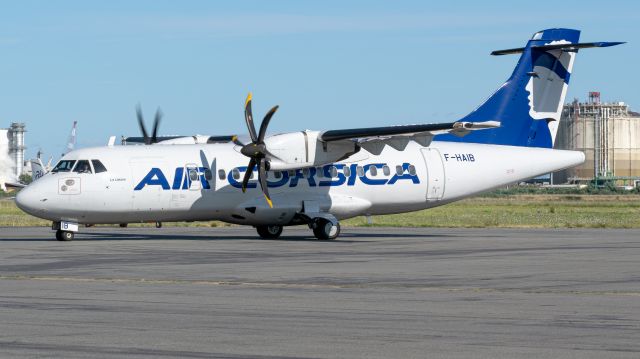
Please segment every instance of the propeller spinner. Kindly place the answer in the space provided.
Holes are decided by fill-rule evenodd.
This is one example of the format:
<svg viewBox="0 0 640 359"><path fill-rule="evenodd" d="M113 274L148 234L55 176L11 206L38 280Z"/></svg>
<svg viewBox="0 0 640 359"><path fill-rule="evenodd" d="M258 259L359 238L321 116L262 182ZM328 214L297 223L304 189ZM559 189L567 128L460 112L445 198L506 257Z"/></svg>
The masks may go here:
<svg viewBox="0 0 640 359"><path fill-rule="evenodd" d="M261 188L269 207L273 209L273 204L268 192L268 187L266 179L266 173L269 169L269 163L266 158L269 153L265 146L264 139L268 125L272 117L277 110L278 106L271 108L264 118L260 126L259 132L257 134L253 120L251 105L253 95L249 92L245 104L245 119L250 137L252 142L241 147L241 153L250 158L249 163L242 182L242 191L245 192L249 181L252 175L255 166L257 165L258 169L258 177Z"/></svg>
<svg viewBox="0 0 640 359"><path fill-rule="evenodd" d="M143 136L144 141L145 145L153 144L158 142L157 136L158 132L159 125L163 114L160 108L157 109L154 120L153 128L151 137L149 136L145 126L142 111L140 105L138 104L136 111L138 123Z"/></svg>

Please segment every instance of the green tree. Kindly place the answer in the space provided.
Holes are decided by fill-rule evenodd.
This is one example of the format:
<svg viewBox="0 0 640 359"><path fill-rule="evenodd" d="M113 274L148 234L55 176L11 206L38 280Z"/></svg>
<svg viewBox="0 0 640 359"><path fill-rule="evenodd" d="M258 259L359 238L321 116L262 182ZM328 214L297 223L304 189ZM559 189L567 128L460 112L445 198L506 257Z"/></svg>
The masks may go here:
<svg viewBox="0 0 640 359"><path fill-rule="evenodd" d="M19 180L22 183L26 184L30 184L32 181L33 180L31 175L24 173L20 175Z"/></svg>

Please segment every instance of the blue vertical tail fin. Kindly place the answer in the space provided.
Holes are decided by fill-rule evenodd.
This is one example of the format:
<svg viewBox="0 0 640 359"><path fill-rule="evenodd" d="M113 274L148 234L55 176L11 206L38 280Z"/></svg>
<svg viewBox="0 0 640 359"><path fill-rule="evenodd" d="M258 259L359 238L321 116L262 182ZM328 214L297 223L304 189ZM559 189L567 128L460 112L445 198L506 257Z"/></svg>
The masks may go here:
<svg viewBox="0 0 640 359"><path fill-rule="evenodd" d="M502 122L500 128L472 132L462 138L449 134L436 136L435 140L518 146L552 148L555 139L575 57L580 48L613 46L621 43L601 42L579 44L580 31L569 29L547 29L534 34L524 48L495 51L491 55L522 54L510 78L482 104L476 109L459 121L478 122L493 120Z"/></svg>

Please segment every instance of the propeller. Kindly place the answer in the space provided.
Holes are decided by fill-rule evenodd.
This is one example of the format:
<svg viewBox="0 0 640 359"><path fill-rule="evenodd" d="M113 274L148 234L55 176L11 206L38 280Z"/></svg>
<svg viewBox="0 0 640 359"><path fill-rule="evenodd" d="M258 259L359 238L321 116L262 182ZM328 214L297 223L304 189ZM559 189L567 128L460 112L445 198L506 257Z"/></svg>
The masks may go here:
<svg viewBox="0 0 640 359"><path fill-rule="evenodd" d="M258 132L257 133L254 125L251 106L252 98L252 94L249 92L245 104L245 119L250 137L252 142L241 147L241 153L250 158L249 163L242 182L242 191L245 192L249 181L252 175L255 166L257 165L258 169L258 177L261 188L269 207L273 209L273 204L268 192L268 187L266 179L266 173L269 169L269 163L266 158L269 153L264 142L264 139L268 125L272 117L278 109L279 106L275 106L269 110L263 119Z"/></svg>
<svg viewBox="0 0 640 359"><path fill-rule="evenodd" d="M159 125L163 114L160 108L157 109L154 120L153 129L151 137L149 137L148 133L145 126L142 111L139 103L136 108L137 119L140 129L142 133L145 145L153 144L158 142L157 136L158 132Z"/></svg>

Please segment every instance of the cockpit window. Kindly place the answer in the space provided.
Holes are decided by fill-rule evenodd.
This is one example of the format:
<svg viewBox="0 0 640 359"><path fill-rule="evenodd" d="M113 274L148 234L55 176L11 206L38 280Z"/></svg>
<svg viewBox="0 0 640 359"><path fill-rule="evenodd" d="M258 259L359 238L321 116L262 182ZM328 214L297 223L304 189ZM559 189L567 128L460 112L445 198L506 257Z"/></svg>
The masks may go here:
<svg viewBox="0 0 640 359"><path fill-rule="evenodd" d="M79 160L73 170L73 172L80 173L87 173L91 174L92 172L90 165L88 160Z"/></svg>
<svg viewBox="0 0 640 359"><path fill-rule="evenodd" d="M95 173L99 173L106 172L107 170L105 166L100 162L102 161L97 160L93 159L95 160L91 160Z"/></svg>
<svg viewBox="0 0 640 359"><path fill-rule="evenodd" d="M61 160L55 167L51 172L53 173L62 172L70 172L76 162L76 160Z"/></svg>

